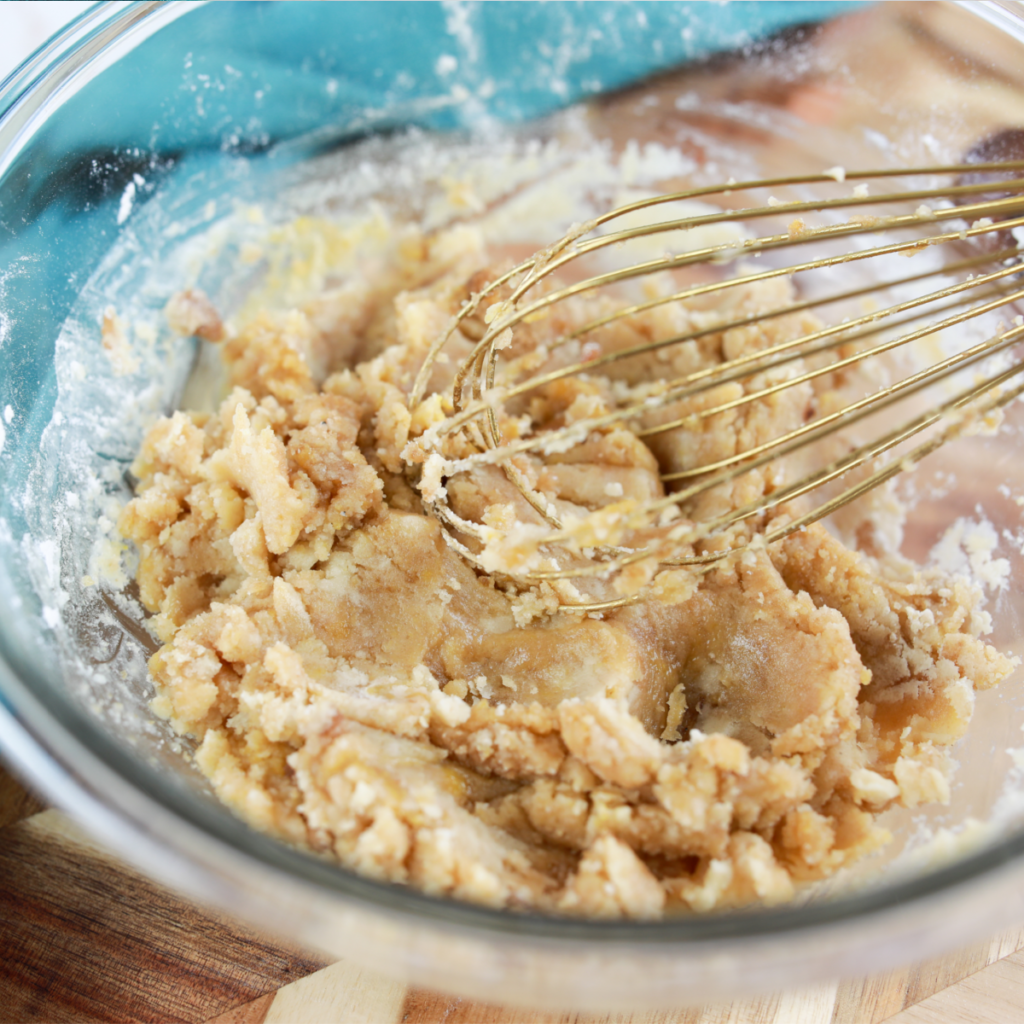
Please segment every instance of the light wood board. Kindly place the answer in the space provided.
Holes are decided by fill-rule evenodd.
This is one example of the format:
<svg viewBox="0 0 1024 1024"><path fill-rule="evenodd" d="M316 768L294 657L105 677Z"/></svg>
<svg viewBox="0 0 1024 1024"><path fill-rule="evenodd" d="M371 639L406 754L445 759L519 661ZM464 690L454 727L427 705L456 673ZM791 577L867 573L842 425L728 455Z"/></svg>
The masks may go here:
<svg viewBox="0 0 1024 1024"><path fill-rule="evenodd" d="M868 978L819 985L726 1004L610 1016L532 1011L476 1002L402 984L342 961L333 963L196 906L143 877L80 832L60 811L46 809L0 768L0 1024L135 1022L210 1024L548 1024L789 1024L948 1024L961 1021L1024 1024L1024 928L1008 931L948 956Z"/></svg>

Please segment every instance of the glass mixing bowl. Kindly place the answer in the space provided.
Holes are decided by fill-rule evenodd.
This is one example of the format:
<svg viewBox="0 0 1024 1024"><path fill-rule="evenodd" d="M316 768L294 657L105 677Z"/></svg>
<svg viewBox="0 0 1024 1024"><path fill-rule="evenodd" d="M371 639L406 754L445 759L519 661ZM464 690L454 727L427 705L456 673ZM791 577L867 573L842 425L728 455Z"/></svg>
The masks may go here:
<svg viewBox="0 0 1024 1024"><path fill-rule="evenodd" d="M237 308L260 272L243 255L257 205L276 223L372 202L423 203L407 183L421 175L424 195L439 187L447 146L494 147L504 124L524 146L532 137L569 146L579 130L619 151L631 140L675 147L709 175L758 168L765 173L953 160L991 130L1024 123L1024 19L1012 4L680 4L390 4L385 26L377 4L137 3L94 7L5 81L0 96L0 744L4 759L105 843L151 875L246 920L371 967L472 997L607 1011L703 1001L840 974L865 973L937 953L1024 917L1024 789L1015 757L1024 721L1024 672L978 698L975 722L955 753L960 763L949 807L891 818L898 843L845 881L788 906L645 923L570 920L491 911L359 877L253 832L215 801L178 740L148 712L147 636L131 618L131 583L117 587L116 512L130 492L125 473L149 420L179 403L196 361L195 343L171 337L159 320L167 296L198 281L228 310ZM984 516L991 525L992 555L1009 561L1008 583L990 597L996 645L1019 653L1024 605L1019 404L1002 433L944 449L914 477L919 498L905 528L904 551L923 559L951 521ZM100 324L108 305L124 320L124 351L103 351ZM897 856L925 831L945 830L933 856ZM436 137L435 165L406 158ZM556 115L568 102L595 96L581 115ZM796 23L838 15L819 27Z"/></svg>

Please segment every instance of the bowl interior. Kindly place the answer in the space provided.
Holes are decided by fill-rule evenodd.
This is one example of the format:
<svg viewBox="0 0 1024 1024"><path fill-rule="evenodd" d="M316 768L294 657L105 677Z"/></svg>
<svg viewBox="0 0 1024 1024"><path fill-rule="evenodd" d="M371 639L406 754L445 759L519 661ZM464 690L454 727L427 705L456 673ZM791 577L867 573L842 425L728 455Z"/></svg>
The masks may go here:
<svg viewBox="0 0 1024 1024"><path fill-rule="evenodd" d="M352 254L334 254L316 273L282 274L281 268L306 267L320 234L289 231L298 218L352 225L374 208L391 220L440 226L461 216L446 200L452 180L471 181L483 208L526 209L530 197L569 189L575 203L516 233L506 217L509 245L541 244L615 199L627 160L635 187L656 190L687 181L954 160L987 132L1024 119L1021 42L1011 31L950 4L880 4L819 27L791 28L741 55L727 53L675 70L683 57L745 43L737 24L697 21L676 5L641 4L645 24L618 5L511 12L516 5L480 5L464 25L438 4L407 4L386 35L372 5L221 5L142 10L80 27L77 48L26 93L9 86L0 252L1 437L0 556L0 652L37 702L97 753L116 746L139 791L156 802L196 806L196 822L227 817L188 758L188 744L152 715L146 659L152 649L133 583L133 556L116 534L117 515L132 491L128 468L152 419L179 405L207 402L218 384L210 352L170 334L161 314L168 297L183 286L202 286L228 315L244 311L255 288L265 302L288 305L330 275L343 275ZM911 505L899 544L917 562L942 556L969 571L999 563L988 597L993 643L1008 654L1024 655L1023 466L1018 456L1024 417L1018 402L998 435L972 437L941 451L897 487ZM894 899L942 864L997 847L1015 856L1023 839L1024 672L1019 668L1000 688L978 696L974 724L955 752L959 765L948 807L890 813L896 844L837 883L808 895L811 905L847 899L849 885L880 887ZM219 834L228 847L260 851L264 844L233 820ZM289 852L282 867L322 884L332 870ZM592 42L566 55L527 45L537 38L583 38ZM745 933L740 917L717 925L693 920L682 927ZM471 907L470 922L501 928L500 915ZM518 51L540 54L530 75L513 60ZM373 78L384 46L389 50L384 86ZM565 111L566 99L593 95L590 105ZM102 323L113 314L118 326L103 345ZM670 37L680 42L659 52L653 42ZM310 46L330 29L331 46ZM579 167L597 168L584 186ZM541 933L556 922L529 921ZM340 891L352 881L338 868Z"/></svg>

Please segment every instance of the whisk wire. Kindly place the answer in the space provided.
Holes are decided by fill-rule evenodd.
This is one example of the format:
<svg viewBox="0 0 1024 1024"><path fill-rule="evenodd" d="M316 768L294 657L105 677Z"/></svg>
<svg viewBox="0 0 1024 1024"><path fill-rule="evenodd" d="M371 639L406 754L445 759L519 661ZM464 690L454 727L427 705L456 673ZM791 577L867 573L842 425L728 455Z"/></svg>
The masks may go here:
<svg viewBox="0 0 1024 1024"><path fill-rule="evenodd" d="M699 425L754 403L767 403L791 388L813 387L902 348L1022 302L1024 289L1012 286L1022 269L1019 245L1004 242L1024 226L1024 160L809 175L701 187L638 200L573 228L564 238L495 278L463 304L445 331L432 341L412 389L411 406L420 404L440 352L468 318L483 311L486 325L451 379L450 414L420 438L422 449L441 453L448 439L460 433L471 451L443 460L445 480L484 465L497 465L545 525L533 540L537 556L495 574L515 586L576 580L611 580L621 569L645 561L702 571L756 544L772 544L873 490L1023 393L1024 384L1004 387L1024 369L1024 361L990 373L955 395L794 481L765 481L760 497L708 519L690 522L685 511L701 495L789 458L971 367L1006 353L1024 339L1022 319L983 340L755 445L706 463L662 469L664 484L686 484L657 499L623 501L611 509L618 521L600 545L582 544L579 518L567 521L515 463L518 456L541 458L716 388L766 376L763 386L744 385L743 393L659 423L639 423L630 430L641 441ZM782 340L650 386L626 386L611 408L555 431L530 429L522 436L505 437L500 416L510 401L581 374L595 379L615 364L677 346L905 288L952 275L960 279ZM722 292L880 259L966 242L995 235L999 249L949 261L917 273L820 294L749 313L707 319L682 331L596 353L529 375L559 348L673 302L683 309ZM781 233L735 238L606 270L567 284L545 285L570 264L637 239L770 218L937 200L910 213L872 214L841 223L808 226L796 219ZM661 205L781 188L850 181L959 174L959 183L883 193L776 202L645 223L586 237L617 220ZM655 274L710 267L715 279L688 283L638 302L616 302L612 308L565 328L526 358L499 359L521 325L542 319L564 304ZM444 526L445 540L471 563L485 570L487 561L460 537L487 548L496 531L456 513L443 486L422 499ZM912 237L858 246L756 271L742 265L731 277L723 272L728 263L796 247L909 230ZM804 512L796 503L931 430L932 436ZM693 547L782 507L784 521L753 528L752 541L693 552ZM568 609L597 612L638 600L637 593L608 598L576 592L582 600L561 602ZM829 353L885 332L892 336L835 358ZM825 361L792 373L786 368L817 356Z"/></svg>
<svg viewBox="0 0 1024 1024"><path fill-rule="evenodd" d="M918 250L924 245L936 245L956 240L975 237L997 230L994 225L983 225L929 237L926 241L912 240L837 255L691 287L671 295L671 301L683 301L709 295L719 291L853 262ZM455 380L461 396L470 367L475 363L478 352L482 356L500 335L543 308L584 292L615 284L633 277L644 276L690 262L700 262L730 247L714 246L678 257L668 257L636 265L624 270L597 276L552 294L502 320L484 336L467 359ZM765 251L775 244L794 244L789 235L758 239L759 251ZM915 215L897 219L906 222L897 224L893 221L873 225L872 230L921 222ZM658 304L653 302L629 306L621 315L636 315ZM1002 222L998 229L1007 230L1024 225L1024 217ZM850 228L830 229L827 236L823 234L815 240L853 233ZM1014 201L1013 209L1024 209L1024 196ZM487 386L494 387L491 379Z"/></svg>

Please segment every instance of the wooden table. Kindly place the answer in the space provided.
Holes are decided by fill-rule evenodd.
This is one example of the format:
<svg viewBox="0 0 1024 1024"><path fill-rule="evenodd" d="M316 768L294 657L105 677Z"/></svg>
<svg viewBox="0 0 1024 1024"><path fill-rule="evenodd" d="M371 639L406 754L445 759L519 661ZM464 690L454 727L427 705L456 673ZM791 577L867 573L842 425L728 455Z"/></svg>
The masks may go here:
<svg viewBox="0 0 1024 1024"><path fill-rule="evenodd" d="M404 985L343 962L330 962L200 908L137 874L77 829L62 812L47 809L0 768L0 1024L36 1022L180 1022L184 1024L441 1024L576 1024L613 1020L626 1024L902 1024L942 1024L965 1021L1010 1024L1024 1021L1024 926L945 957L873 977L829 983L726 1004L611 1016L537 1012L480 1003Z"/></svg>

